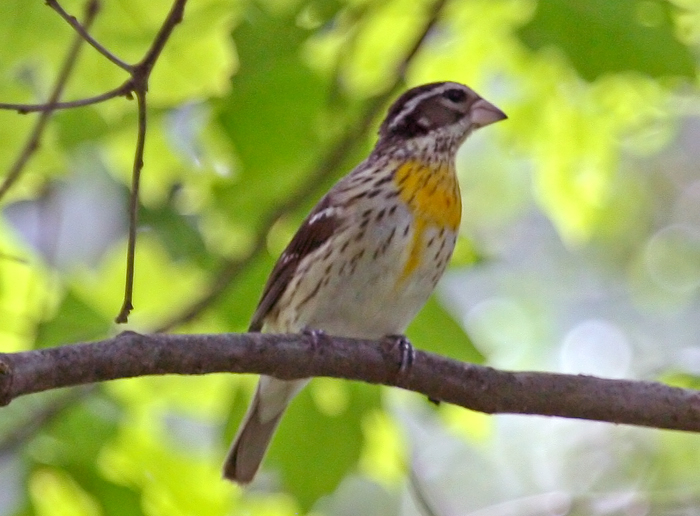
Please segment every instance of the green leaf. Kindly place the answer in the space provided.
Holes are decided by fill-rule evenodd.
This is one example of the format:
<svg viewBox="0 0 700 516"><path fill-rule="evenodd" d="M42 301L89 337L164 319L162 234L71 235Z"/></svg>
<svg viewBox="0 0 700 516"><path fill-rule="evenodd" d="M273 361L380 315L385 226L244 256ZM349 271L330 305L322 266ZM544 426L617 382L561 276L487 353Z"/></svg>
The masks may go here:
<svg viewBox="0 0 700 516"><path fill-rule="evenodd" d="M673 76L695 77L695 66L693 57L689 49L675 38L671 4L664 0L585 0L544 0L539 2L534 18L520 32L520 38L531 48L557 47L564 51L581 76L588 80L593 80L606 73L625 71L638 71L654 77Z"/></svg>

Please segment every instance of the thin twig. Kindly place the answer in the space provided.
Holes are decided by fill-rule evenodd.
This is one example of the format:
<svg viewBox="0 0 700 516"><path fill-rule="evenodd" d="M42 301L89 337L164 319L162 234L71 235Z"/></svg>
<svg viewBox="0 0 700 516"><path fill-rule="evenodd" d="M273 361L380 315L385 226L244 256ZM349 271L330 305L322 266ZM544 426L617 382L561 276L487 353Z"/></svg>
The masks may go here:
<svg viewBox="0 0 700 516"><path fill-rule="evenodd" d="M25 114L33 112L44 112L48 110L54 111L58 110L75 108L87 106L103 102L118 97L124 97L131 98L133 91L133 83L130 78L125 83L118 87L102 94L87 98L72 101L38 104L22 104L0 103L0 109L5 110L13 110L17 111L21 114Z"/></svg>
<svg viewBox="0 0 700 516"><path fill-rule="evenodd" d="M184 14L184 10L187 0L175 0L172 7L158 33L144 57L137 66L145 69L149 75L152 69L160 55L176 25L180 23L183 19Z"/></svg>
<svg viewBox="0 0 700 516"><path fill-rule="evenodd" d="M138 216L140 177L143 166L143 158L147 126L146 93L142 91L135 91L138 103L138 128L137 141L132 173L132 186L130 198L129 217L130 222L129 228L127 252L125 290L123 304L115 319L116 323L126 323L130 312L133 308L133 293L135 258L135 252Z"/></svg>
<svg viewBox="0 0 700 516"><path fill-rule="evenodd" d="M128 316L133 307L133 289L135 253L138 213L140 176L143 165L146 132L147 110L146 99L150 75L176 25L182 21L187 0L174 0L171 9L141 61L134 65L129 64L118 58L88 34L88 30L98 9L98 0L91 0L83 24L67 13L57 0L46 0L47 4L59 14L78 33L49 101L45 104L37 105L13 104L0 104L0 109L13 109L23 113L37 111L42 112L32 136L0 187L0 199L5 194L19 176L29 158L38 147L39 138L52 112L58 109L64 109L84 106L104 101L119 96L136 96L138 101L138 132L132 174L132 186L130 206L129 238L127 248L125 293L122 306L115 320L119 323L127 322ZM130 79L116 89L94 97L68 102L59 103L58 101L76 58L82 42L87 42L107 59L130 74Z"/></svg>
<svg viewBox="0 0 700 516"><path fill-rule="evenodd" d="M424 43L428 35L438 21L447 0L438 0L431 6L427 22L404 57L397 63L393 81L382 94L369 101L363 114L355 124L351 124L343 137L335 144L312 172L306 176L304 180L294 193L264 216L250 253L240 260L226 262L211 283L205 294L180 313L159 326L156 332L168 331L197 317L224 293L227 289L265 250L267 235L275 222L284 215L295 210L315 194L319 185L332 175L337 173L338 169L351 152L365 137L369 129L381 110L404 81L407 68Z"/></svg>
<svg viewBox="0 0 700 516"><path fill-rule="evenodd" d="M140 176L143 165L147 119L147 104L146 99L149 78L155 64L176 25L182 22L186 0L175 0L164 22L150 47L140 62L132 68L132 76L134 91L138 101L138 133L132 173L132 186L130 200L129 225L129 234L127 247L125 293L121 309L115 318L115 323L126 323L133 306L133 295L136 241L139 203L139 196Z"/></svg>
<svg viewBox="0 0 700 516"><path fill-rule="evenodd" d="M44 109L38 119L30 136L15 162L11 166L0 187L0 200L7 192L20 176L26 164L38 148L40 139L53 111L55 105L61 96L79 55L84 39L80 36L76 36L67 54L55 84ZM83 25L86 30L91 26L98 11L99 5L99 0L90 0L86 5Z"/></svg>
<svg viewBox="0 0 700 516"><path fill-rule="evenodd" d="M46 0L46 4L59 14L77 33L82 39L98 51L102 55L117 66L130 73L132 72L132 66L118 58L99 43L88 33L88 28L85 23L81 24L75 17L68 14L56 0Z"/></svg>

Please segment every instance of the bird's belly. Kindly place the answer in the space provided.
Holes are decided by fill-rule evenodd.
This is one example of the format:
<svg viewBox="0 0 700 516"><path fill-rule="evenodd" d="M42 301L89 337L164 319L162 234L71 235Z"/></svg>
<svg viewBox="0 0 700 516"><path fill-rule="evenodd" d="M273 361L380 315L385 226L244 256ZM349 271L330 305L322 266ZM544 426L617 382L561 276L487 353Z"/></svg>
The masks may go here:
<svg viewBox="0 0 700 516"><path fill-rule="evenodd" d="M314 299L300 308L297 317L303 327L323 330L329 334L360 338L379 338L385 335L404 333L408 325L427 300L441 276L452 254L456 237L455 232L433 226L421 227L405 214L399 212L394 220L389 219L385 224L368 225L366 237L357 242L350 241L344 252L340 252L341 246L335 245L336 252L325 262L333 264L325 286L319 289ZM328 266L320 262L310 266L307 277L318 277L319 272ZM417 238L416 231L422 232Z"/></svg>

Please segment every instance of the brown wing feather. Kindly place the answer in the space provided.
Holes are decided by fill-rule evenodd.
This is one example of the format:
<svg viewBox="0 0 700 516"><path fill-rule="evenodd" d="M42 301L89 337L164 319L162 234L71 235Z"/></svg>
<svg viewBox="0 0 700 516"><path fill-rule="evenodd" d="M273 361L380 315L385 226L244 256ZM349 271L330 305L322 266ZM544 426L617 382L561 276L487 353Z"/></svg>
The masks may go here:
<svg viewBox="0 0 700 516"><path fill-rule="evenodd" d="M330 196L326 195L309 214L276 263L269 277L257 308L252 318L248 332L260 332L266 316L274 307L285 291L301 261L312 252L317 249L333 235L339 225L340 220L337 214L337 210L333 208Z"/></svg>

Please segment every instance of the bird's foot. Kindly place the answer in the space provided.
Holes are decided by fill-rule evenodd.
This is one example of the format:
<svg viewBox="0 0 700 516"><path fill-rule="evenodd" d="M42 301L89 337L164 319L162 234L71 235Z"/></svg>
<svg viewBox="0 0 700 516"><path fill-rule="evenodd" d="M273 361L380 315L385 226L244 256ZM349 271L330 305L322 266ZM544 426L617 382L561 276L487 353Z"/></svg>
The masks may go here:
<svg viewBox="0 0 700 516"><path fill-rule="evenodd" d="M328 339L328 335L322 330L305 327L301 332L304 336L308 337L312 347L314 354L316 354L321 347L322 342Z"/></svg>
<svg viewBox="0 0 700 516"><path fill-rule="evenodd" d="M392 350L397 349L399 354L399 361L398 378L405 378L412 366L415 359L415 349L405 335L386 335L383 340L390 345Z"/></svg>

